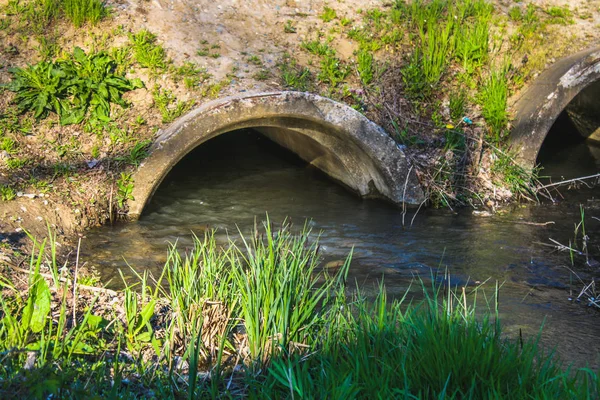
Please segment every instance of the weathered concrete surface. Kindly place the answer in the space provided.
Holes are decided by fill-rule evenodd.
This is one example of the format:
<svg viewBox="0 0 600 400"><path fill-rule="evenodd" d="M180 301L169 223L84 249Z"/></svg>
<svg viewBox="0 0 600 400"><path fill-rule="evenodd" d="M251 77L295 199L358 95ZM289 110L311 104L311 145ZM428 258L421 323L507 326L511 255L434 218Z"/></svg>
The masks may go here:
<svg viewBox="0 0 600 400"><path fill-rule="evenodd" d="M415 174L403 152L381 128L350 107L313 94L294 92L275 92L269 93L249 94L217 100L203 105L179 120L159 135L150 150L150 154L134 175L134 200L130 202L129 216L134 219L139 217L150 198L171 169L186 155L204 142L221 134L244 128L255 128L274 141L296 153L307 162L319 168L334 179L363 196L379 196L396 203L420 203L425 198Z"/></svg>
<svg viewBox="0 0 600 400"><path fill-rule="evenodd" d="M517 151L517 161L526 168L531 168L535 166L537 155L550 129L560 114L582 90L600 79L600 47L593 47L558 61L540 75L517 101L514 106L515 117L512 130L509 137L509 143L513 149Z"/></svg>

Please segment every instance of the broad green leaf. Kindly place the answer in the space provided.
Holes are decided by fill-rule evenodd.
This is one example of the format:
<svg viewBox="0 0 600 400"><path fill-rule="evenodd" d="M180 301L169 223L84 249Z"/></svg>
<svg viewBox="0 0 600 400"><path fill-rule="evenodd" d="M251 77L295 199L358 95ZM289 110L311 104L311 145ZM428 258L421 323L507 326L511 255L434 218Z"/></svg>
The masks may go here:
<svg viewBox="0 0 600 400"><path fill-rule="evenodd" d="M100 83L98 86L98 91L99 95L105 99L109 100L109 93L107 87L108 86L104 83Z"/></svg>
<svg viewBox="0 0 600 400"><path fill-rule="evenodd" d="M109 322L105 319L103 317L94 315L90 315L87 320L88 327L93 331L96 331L107 326Z"/></svg>
<svg viewBox="0 0 600 400"><path fill-rule="evenodd" d="M60 121L61 125L77 124L84 120L85 114L85 108L74 108L67 110L63 110L63 114L61 116Z"/></svg>
<svg viewBox="0 0 600 400"><path fill-rule="evenodd" d="M138 78L133 78L135 79L131 79L130 82L132 89L144 88L145 86L142 80Z"/></svg>
<svg viewBox="0 0 600 400"><path fill-rule="evenodd" d="M146 304L143 308L140 314L141 319L138 324L134 333L137 334L149 321L153 315L156 302L156 300L152 300Z"/></svg>
<svg viewBox="0 0 600 400"><path fill-rule="evenodd" d="M75 47L73 54L74 59L79 62L82 63L86 62L86 55L84 51L79 47Z"/></svg>
<svg viewBox="0 0 600 400"><path fill-rule="evenodd" d="M135 337L135 340L139 342L151 342L152 332L147 331L140 334Z"/></svg>
<svg viewBox="0 0 600 400"><path fill-rule="evenodd" d="M45 325L46 320L51 308L51 294L47 282L37 273L37 279L34 285L35 297L34 295L33 311L29 325L32 331L36 333L41 332Z"/></svg>

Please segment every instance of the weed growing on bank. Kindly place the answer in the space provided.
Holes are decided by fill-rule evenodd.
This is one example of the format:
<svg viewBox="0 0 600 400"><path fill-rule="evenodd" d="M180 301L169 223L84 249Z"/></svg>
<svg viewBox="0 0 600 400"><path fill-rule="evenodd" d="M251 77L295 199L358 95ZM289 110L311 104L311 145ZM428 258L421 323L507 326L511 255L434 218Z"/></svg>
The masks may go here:
<svg viewBox="0 0 600 400"><path fill-rule="evenodd" d="M84 398L96 396L114 398L216 398L220 397L319 398L515 398L595 398L598 394L598 375L587 369L575 371L564 369L556 358L533 341L511 341L502 336L501 325L493 306L478 319L475 315L478 294L421 285L424 301L408 302L408 292L403 299L388 301L383 283L374 299L365 297L359 289L349 296L346 281L350 257L337 272L320 270L318 244L306 231L293 235L287 226L272 231L268 222L261 229L235 243L218 244L212 232L194 240L194 246L184 253L173 245L160 278L134 272L132 277L124 277L125 287L117 292L82 284L77 265L58 265L55 239L34 244L29 270L12 269L0 278L0 353L3 359L0 369L0 392L4 396L28 398Z"/></svg>
<svg viewBox="0 0 600 400"><path fill-rule="evenodd" d="M80 48L76 47L68 59L55 62L43 62L24 68L12 68L13 79L6 87L15 93L14 101L20 112L32 111L36 119L46 118L50 112L56 113L62 125L79 124L87 117L104 122L110 122L111 104L128 107L122 96L125 92L144 87L140 79L128 79L121 75L115 74L116 62L107 54L102 52L88 55Z"/></svg>

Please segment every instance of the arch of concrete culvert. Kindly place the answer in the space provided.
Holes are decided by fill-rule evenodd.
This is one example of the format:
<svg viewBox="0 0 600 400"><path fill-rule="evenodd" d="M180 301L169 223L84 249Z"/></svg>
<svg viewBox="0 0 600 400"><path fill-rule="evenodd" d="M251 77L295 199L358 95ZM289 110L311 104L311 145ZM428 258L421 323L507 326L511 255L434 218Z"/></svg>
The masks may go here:
<svg viewBox="0 0 600 400"><path fill-rule="evenodd" d="M404 153L381 128L350 107L313 94L296 92L276 92L271 93L248 94L211 101L186 115L158 135L150 149L148 156L133 175L134 185L133 200L129 202L129 217L136 220L165 177L176 164L199 145L221 134L245 128L254 128L272 140L295 153L309 163L317 167L334 179L363 196L383 197L395 203L418 204L425 198L414 171Z"/></svg>
<svg viewBox="0 0 600 400"><path fill-rule="evenodd" d="M600 47L596 46L560 60L539 75L532 84L516 102L514 106L515 117L509 139L510 147L517 152L517 161L526 168L533 168L535 164L540 149L548 133L560 114L579 93L587 87L600 79Z"/></svg>

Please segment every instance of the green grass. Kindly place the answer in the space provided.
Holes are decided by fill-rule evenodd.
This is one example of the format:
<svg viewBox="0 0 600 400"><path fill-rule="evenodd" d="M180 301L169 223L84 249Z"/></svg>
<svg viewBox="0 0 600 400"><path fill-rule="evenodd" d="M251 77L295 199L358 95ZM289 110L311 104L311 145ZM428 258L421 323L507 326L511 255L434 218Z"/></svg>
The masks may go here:
<svg viewBox="0 0 600 400"><path fill-rule="evenodd" d="M484 399L559 398L563 399L594 398L598 395L598 374L587 369L572 371L564 368L552 354L546 353L537 341L514 341L504 338L493 301L476 314L479 289L472 291L422 286L420 301L408 301L413 292L398 300L388 301L383 283L371 301L358 290L349 297L345 284L350 258L337 273L321 272L317 241L306 231L292 235L289 225L273 231L268 221L259 229L234 243L218 244L213 233L194 239L193 246L184 253L173 244L160 277L132 272L124 280L124 288L109 296L117 300L109 308L85 290L70 265L58 263L55 238L34 245L22 290L7 276L0 277L0 354L0 395L27 398L180 398L460 398Z"/></svg>
<svg viewBox="0 0 600 400"><path fill-rule="evenodd" d="M12 200L16 198L16 194L15 190L11 187L7 185L0 185L0 200L4 201L8 201Z"/></svg>
<svg viewBox="0 0 600 400"><path fill-rule="evenodd" d="M465 116L467 101L467 95L464 89L459 90L451 92L449 96L449 106L450 116L451 120L455 123Z"/></svg>
<svg viewBox="0 0 600 400"><path fill-rule="evenodd" d="M161 114L163 123L170 123L191 109L194 104L194 100L184 101L178 101L171 91L162 89L158 86L155 86L152 92L155 107L158 109Z"/></svg>
<svg viewBox="0 0 600 400"><path fill-rule="evenodd" d="M349 67L332 53L328 53L321 61L320 66L320 70L316 78L321 82L328 84L333 88L339 85L350 73Z"/></svg>
<svg viewBox="0 0 600 400"><path fill-rule="evenodd" d="M489 50L489 36L490 26L489 19L483 19L471 24L462 25L458 30L456 42L456 58L462 63L462 67L465 72L472 75L476 69L486 64L488 60Z"/></svg>
<svg viewBox="0 0 600 400"><path fill-rule="evenodd" d="M103 1L99 0L61 0L62 7L66 16L76 27L80 27L87 22L93 25L97 24L106 14L107 12ZM43 0L47 3L50 3L50 0Z"/></svg>
<svg viewBox="0 0 600 400"><path fill-rule="evenodd" d="M5 151L9 154L12 154L16 152L18 148L18 142L13 139L9 137L1 137L0 144L0 151Z"/></svg>
<svg viewBox="0 0 600 400"><path fill-rule="evenodd" d="M365 85L369 85L373 81L375 73L375 68L373 55L368 52L363 50L358 52L357 59L357 70L362 83Z"/></svg>
<svg viewBox="0 0 600 400"><path fill-rule="evenodd" d="M305 91L309 90L311 82L311 73L309 69L305 67L303 68L299 67L294 60L289 57L289 55L285 55L278 65L281 75L282 84L287 88L288 88L300 91Z"/></svg>
<svg viewBox="0 0 600 400"><path fill-rule="evenodd" d="M10 157L5 161L6 165L6 167L10 170L16 170L20 169L29 164L31 160L27 158L23 157Z"/></svg>
<svg viewBox="0 0 600 400"><path fill-rule="evenodd" d="M546 14L550 17L549 22L550 23L563 25L572 24L574 23L573 17L573 13L568 6L551 6L544 10Z"/></svg>
<svg viewBox="0 0 600 400"><path fill-rule="evenodd" d="M520 21L523 19L523 15L521 7L517 6L512 6L514 7L511 7L508 14L510 19L514 21Z"/></svg>
<svg viewBox="0 0 600 400"><path fill-rule="evenodd" d="M208 72L206 68L200 67L196 64L188 61L185 61L181 66L172 68L172 79L176 82L183 80L184 84L187 89L194 89L204 82L209 79L211 75Z"/></svg>
<svg viewBox="0 0 600 400"><path fill-rule="evenodd" d="M482 114L490 130L491 139L496 143L500 142L501 137L505 130L508 122L507 102L508 94L508 81L504 71L495 71L490 74L488 78L484 81L483 85L479 94L479 101L482 107Z"/></svg>
<svg viewBox="0 0 600 400"><path fill-rule="evenodd" d="M293 26L293 21L289 20L287 20L284 25L284 32L287 33L296 33L296 29L294 25Z"/></svg>
<svg viewBox="0 0 600 400"><path fill-rule="evenodd" d="M127 201L130 200L134 200L132 195L134 187L134 183L131 174L122 172L119 178L116 182L116 189L117 187L116 195L116 199L118 207L122 209L124 208Z"/></svg>
<svg viewBox="0 0 600 400"><path fill-rule="evenodd" d="M329 7L325 6L322 13L318 16L324 22L329 22L336 18L337 18L337 14L335 10Z"/></svg>
<svg viewBox="0 0 600 400"><path fill-rule="evenodd" d="M331 53L333 50L328 43L321 42L321 41L317 39L310 41L304 41L301 43L301 47L310 53L315 55L324 56Z"/></svg>
<svg viewBox="0 0 600 400"><path fill-rule="evenodd" d="M253 55L249 57L248 56L247 62L254 65L258 66L262 66L263 65L261 60L260 57L256 56L257 55Z"/></svg>
<svg viewBox="0 0 600 400"><path fill-rule="evenodd" d="M315 334L326 322L316 310L328 306L335 294L340 290L348 268L349 260L337 277L315 273L318 266L317 243L311 243L306 228L299 236L292 235L287 228L273 232L267 219L264 235L248 239L243 239L243 250L239 252L241 256L241 264L247 267L233 269L233 281L240 294L240 308L247 336L250 358L260 366L267 364L272 356L282 351L292 351L295 344L311 345L315 340Z"/></svg>
<svg viewBox="0 0 600 400"><path fill-rule="evenodd" d="M166 53L163 47L157 44L157 37L149 31L144 29L134 34L130 34L129 37L133 50L133 54L135 59L139 65L150 70L154 75L166 69L168 63L166 57Z"/></svg>
<svg viewBox="0 0 600 400"><path fill-rule="evenodd" d="M514 194L518 197L531 200L537 200L536 193L533 188L534 184L538 183L539 169L536 168L531 171L525 169L516 162L514 154L505 152L497 148L494 153L493 163L491 167L491 172L498 183L508 188Z"/></svg>
<svg viewBox="0 0 600 400"><path fill-rule="evenodd" d="M426 299L422 304L406 307L401 300L388 305L383 286L376 301L371 304L359 295L335 320L319 352L273 359L265 380L259 380L254 388L257 397L265 396L283 398L400 398L417 399L451 398L462 399L585 398L596 394L598 381L597 375L589 370L581 370L572 376L562 371L551 354L544 354L535 340L524 343L506 341L501 336L501 325L489 315L478 321L474 316L474 309L468 305L466 296L454 293L443 299L436 290L425 290Z"/></svg>

